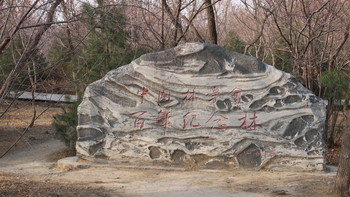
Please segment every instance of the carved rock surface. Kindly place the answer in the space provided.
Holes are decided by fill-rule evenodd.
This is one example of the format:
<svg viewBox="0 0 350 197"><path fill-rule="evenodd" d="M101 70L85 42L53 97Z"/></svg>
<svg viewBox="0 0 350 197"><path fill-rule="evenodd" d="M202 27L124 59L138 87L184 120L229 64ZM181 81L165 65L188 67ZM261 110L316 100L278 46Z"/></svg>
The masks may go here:
<svg viewBox="0 0 350 197"><path fill-rule="evenodd" d="M77 151L79 156L88 159L105 158L110 161L131 160L135 159L148 163L161 162L169 164L191 164L204 167L220 166L290 170L322 170L325 164L324 155L325 144L324 139L325 103L304 87L291 75L266 64L255 58L230 51L216 45L193 43L187 43L168 50L143 55L129 64L111 71L103 78L89 85L86 90L83 100L78 110L79 117Z"/></svg>

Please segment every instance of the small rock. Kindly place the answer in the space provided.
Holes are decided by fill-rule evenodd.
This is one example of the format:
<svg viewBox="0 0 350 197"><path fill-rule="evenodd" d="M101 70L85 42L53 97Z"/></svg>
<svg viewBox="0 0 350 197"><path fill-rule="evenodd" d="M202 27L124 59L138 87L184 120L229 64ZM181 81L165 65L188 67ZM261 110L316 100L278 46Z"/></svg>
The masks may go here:
<svg viewBox="0 0 350 197"><path fill-rule="evenodd" d="M279 190L273 190L271 193L279 195L287 195L287 191L282 189L281 190L277 189Z"/></svg>
<svg viewBox="0 0 350 197"><path fill-rule="evenodd" d="M28 136L28 139L32 141L36 140L37 138L33 136Z"/></svg>

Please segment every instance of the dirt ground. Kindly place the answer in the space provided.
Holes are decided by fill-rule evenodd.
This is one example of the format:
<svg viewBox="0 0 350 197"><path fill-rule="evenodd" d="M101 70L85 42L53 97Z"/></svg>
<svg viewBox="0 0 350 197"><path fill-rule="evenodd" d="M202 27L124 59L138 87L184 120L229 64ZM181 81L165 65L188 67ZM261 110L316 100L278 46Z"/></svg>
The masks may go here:
<svg viewBox="0 0 350 197"><path fill-rule="evenodd" d="M60 111L59 106L40 102L36 107L37 114L47 110L36 122L19 143L6 155L0 159L0 196L8 197L19 196L49 196L53 197L70 196L190 196L214 196L324 196L331 196L335 173L331 172L287 172L265 171L244 171L240 170L222 171L169 171L153 169L109 168L63 169L56 168L56 160L70 155L62 143L53 138L54 132L51 126L52 116ZM28 125L31 119L33 109L28 102L16 102L6 115L0 119L0 156L11 145ZM337 163L337 156L340 149L336 147L327 151L331 162ZM0 111L4 110L3 106Z"/></svg>

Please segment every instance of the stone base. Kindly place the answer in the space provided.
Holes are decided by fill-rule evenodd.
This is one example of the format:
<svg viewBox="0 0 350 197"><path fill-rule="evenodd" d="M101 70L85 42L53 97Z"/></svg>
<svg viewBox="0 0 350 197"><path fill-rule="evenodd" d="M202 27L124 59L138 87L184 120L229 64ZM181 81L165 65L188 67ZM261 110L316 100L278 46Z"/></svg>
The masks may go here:
<svg viewBox="0 0 350 197"><path fill-rule="evenodd" d="M133 164L135 165L127 164L123 164L123 160L119 163L113 162L114 163L109 162L106 160L95 160L95 162L84 160L76 156L72 156L74 157L69 157L61 159L57 161L57 166L58 168L63 170L70 169L82 169L94 167L95 168L106 168L104 167L113 168L120 168L141 169L154 169L158 170L179 171L185 171L186 169L187 168L173 167L152 166L143 165L139 165Z"/></svg>
<svg viewBox="0 0 350 197"><path fill-rule="evenodd" d="M229 170L227 171L241 169L253 171L260 170L287 171L299 172L312 171L323 171L327 170L322 158L307 159L286 157L276 157L258 166L245 167L239 164L238 158L216 157L211 158L205 155L196 155L190 156L186 155L186 160L176 162L158 159L154 160L152 159L130 158L114 158L110 160L106 159L101 159L93 157L84 157L86 156L78 157L71 157L63 159L58 162L59 165L63 164L69 168L104 167L113 167L136 168L144 169L181 170Z"/></svg>

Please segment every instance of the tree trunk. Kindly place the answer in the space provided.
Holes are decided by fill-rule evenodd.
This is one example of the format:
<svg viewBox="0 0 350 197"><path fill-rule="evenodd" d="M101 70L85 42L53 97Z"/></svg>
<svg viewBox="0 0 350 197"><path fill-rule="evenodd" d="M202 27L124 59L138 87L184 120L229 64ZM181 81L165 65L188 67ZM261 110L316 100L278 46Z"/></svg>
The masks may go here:
<svg viewBox="0 0 350 197"><path fill-rule="evenodd" d="M343 134L342 137L341 147L342 147L339 164L337 173L335 181L335 190L336 196L340 196L343 197L348 196L350 195L349 191L350 179L350 113L347 113L347 123Z"/></svg>
<svg viewBox="0 0 350 197"><path fill-rule="evenodd" d="M217 32L215 19L215 15L213 7L211 0L205 0L206 7L206 11L208 19L208 25L209 39L209 43L216 44L217 44Z"/></svg>
<svg viewBox="0 0 350 197"><path fill-rule="evenodd" d="M177 46L177 45L180 40L177 39L177 33L179 30L180 36L180 38L182 38L186 41L187 41L183 31L182 28L182 26L179 20L179 15L181 10L181 6L182 0L178 1L178 5L177 10L175 14L175 16L173 13L166 0L162 0L162 9L165 9L166 13L167 13L171 20L171 21L175 27L175 31L174 40L173 46Z"/></svg>

